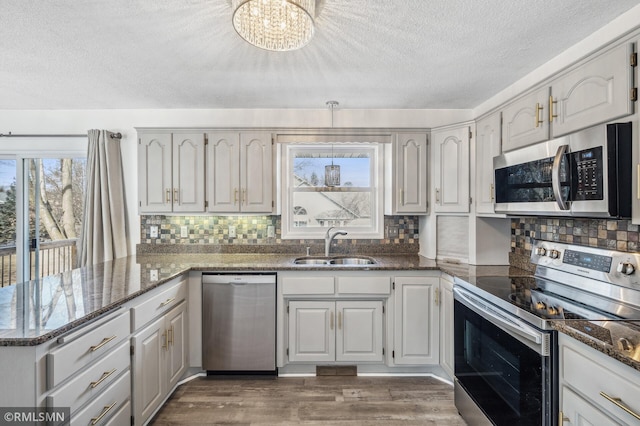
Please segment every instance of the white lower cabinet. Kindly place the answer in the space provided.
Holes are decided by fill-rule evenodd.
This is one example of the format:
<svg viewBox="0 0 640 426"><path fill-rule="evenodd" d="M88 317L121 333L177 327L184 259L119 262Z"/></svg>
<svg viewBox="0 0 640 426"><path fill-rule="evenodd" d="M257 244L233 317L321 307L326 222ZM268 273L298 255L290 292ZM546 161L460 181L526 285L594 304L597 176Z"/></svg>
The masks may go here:
<svg viewBox="0 0 640 426"><path fill-rule="evenodd" d="M133 351L133 405L134 425L144 424L155 412L166 399L188 367L187 318L187 304L184 299L185 291L181 288L186 285L186 281L180 281L172 291L182 297L176 300L172 298L166 299L166 290L148 296L145 300L141 300L134 308L140 309L149 306L153 308L161 305L165 311L159 316L135 330L131 340Z"/></svg>
<svg viewBox="0 0 640 426"><path fill-rule="evenodd" d="M383 302L378 300L358 301L354 300L344 301L321 301L295 300L288 303L289 317L289 340L288 357L290 362L329 362L338 361L359 362L376 361L381 362L383 358Z"/></svg>
<svg viewBox="0 0 640 426"><path fill-rule="evenodd" d="M440 280L440 330L439 334L440 340L440 362L442 367L453 381L454 375L454 311L453 282L443 276Z"/></svg>
<svg viewBox="0 0 640 426"><path fill-rule="evenodd" d="M414 277L395 277L394 310L395 314L394 325L394 343L393 356L394 364L416 365L439 364L439 277L434 277L418 276Z"/></svg>
<svg viewBox="0 0 640 426"><path fill-rule="evenodd" d="M559 333L559 346L560 352L559 367L561 424L569 425L640 425L640 372L564 334Z"/></svg>

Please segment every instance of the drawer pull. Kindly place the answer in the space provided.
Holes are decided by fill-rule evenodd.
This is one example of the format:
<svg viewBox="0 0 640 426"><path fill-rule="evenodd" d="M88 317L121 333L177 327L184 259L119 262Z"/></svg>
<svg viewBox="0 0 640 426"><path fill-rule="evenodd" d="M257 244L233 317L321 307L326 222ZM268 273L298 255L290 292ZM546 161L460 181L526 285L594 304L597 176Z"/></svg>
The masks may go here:
<svg viewBox="0 0 640 426"><path fill-rule="evenodd" d="M638 420L640 420L640 414L635 413L634 411L624 404L620 398L612 397L606 394L606 393L602 391L601 390L600 395L609 401L629 414L634 417Z"/></svg>
<svg viewBox="0 0 640 426"><path fill-rule="evenodd" d="M104 406L103 410L99 416L91 419L91 425L93 426L97 424L117 403L117 401L112 404L108 406Z"/></svg>
<svg viewBox="0 0 640 426"><path fill-rule="evenodd" d="M99 380L91 382L90 387L93 388L97 387L99 385L110 376L118 369L115 368L110 371L106 372L104 372Z"/></svg>
<svg viewBox="0 0 640 426"><path fill-rule="evenodd" d="M163 307L169 304L175 300L175 296L174 298L171 298L166 300L159 305L162 307Z"/></svg>
<svg viewBox="0 0 640 426"><path fill-rule="evenodd" d="M116 338L116 335L113 335L113 336L105 338L97 345L91 346L90 349L91 352L94 352L104 346L111 341Z"/></svg>

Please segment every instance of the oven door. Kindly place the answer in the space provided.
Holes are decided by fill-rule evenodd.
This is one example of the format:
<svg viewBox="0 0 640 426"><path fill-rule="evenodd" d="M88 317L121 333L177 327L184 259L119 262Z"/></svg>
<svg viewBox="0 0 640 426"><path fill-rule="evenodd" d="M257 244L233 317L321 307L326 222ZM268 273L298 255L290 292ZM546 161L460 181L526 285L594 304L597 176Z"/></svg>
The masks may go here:
<svg viewBox="0 0 640 426"><path fill-rule="evenodd" d="M555 332L539 330L506 313L501 313L498 308L460 287L454 287L454 333L456 405L461 414L469 424L483 424L476 420L478 412L484 414L485 419L496 425L555 425L557 408L556 381L557 362L554 358ZM464 403L471 400L475 405Z"/></svg>

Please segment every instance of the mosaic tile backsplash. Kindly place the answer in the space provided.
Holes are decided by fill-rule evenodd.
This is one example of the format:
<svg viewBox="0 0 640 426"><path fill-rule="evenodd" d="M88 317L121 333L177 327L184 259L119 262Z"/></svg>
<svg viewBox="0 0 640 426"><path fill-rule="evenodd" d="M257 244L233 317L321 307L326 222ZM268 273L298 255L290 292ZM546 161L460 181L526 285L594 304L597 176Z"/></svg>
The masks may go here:
<svg viewBox="0 0 640 426"><path fill-rule="evenodd" d="M639 226L633 224L628 220L586 219L560 218L520 218L511 220L511 243L510 264L526 269L531 269L529 258L531 254L532 244L535 239L558 242L630 252L639 252Z"/></svg>
<svg viewBox="0 0 640 426"><path fill-rule="evenodd" d="M184 252L205 246L209 252L239 252L244 251L259 252L261 247L270 252L299 252L301 246L312 246L312 254L320 254L324 249L324 241L320 239L306 240L281 239L281 217L276 215L260 216L181 216L141 215L140 220L141 243L138 247L138 252L160 251L165 252ZM385 230L391 227L398 227L398 236L393 238L375 239L361 239L337 238L334 244L335 252L357 252L359 247L376 252L415 253L419 251L419 237L418 224L419 220L417 216L385 216L384 222ZM149 228L153 225L158 226L159 234L157 238L151 238ZM180 236L182 226L187 226L188 235L185 239ZM231 225L235 226L236 237L229 237L229 229ZM270 226L274 231L274 237L267 237Z"/></svg>

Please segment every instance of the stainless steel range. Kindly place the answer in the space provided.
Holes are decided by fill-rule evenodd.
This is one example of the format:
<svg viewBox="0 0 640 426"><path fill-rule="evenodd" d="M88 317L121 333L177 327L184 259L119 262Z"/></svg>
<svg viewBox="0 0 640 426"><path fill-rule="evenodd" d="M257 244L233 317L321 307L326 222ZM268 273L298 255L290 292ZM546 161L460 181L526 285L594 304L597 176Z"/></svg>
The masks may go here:
<svg viewBox="0 0 640 426"><path fill-rule="evenodd" d="M640 275L637 271L640 260L640 254L629 253L542 241L536 241L532 250L531 261L537 265L534 276L485 276L466 279L456 278L454 287L455 395L456 406L468 424L523 425L557 425L558 389L557 367L558 363L557 334L553 326L559 322L616 348L622 354L640 361Z"/></svg>

